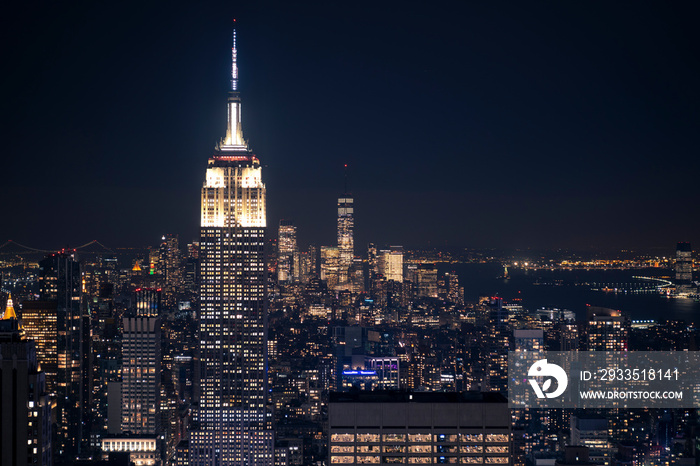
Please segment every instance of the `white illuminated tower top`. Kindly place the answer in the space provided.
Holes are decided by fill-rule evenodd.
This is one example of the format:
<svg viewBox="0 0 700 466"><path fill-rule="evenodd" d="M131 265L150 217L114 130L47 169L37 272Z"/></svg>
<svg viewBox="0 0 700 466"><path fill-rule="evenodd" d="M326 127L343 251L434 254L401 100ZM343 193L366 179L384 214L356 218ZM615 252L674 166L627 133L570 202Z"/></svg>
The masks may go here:
<svg viewBox="0 0 700 466"><path fill-rule="evenodd" d="M258 159L249 148L248 143L242 136L241 100L239 91L236 38L236 29L233 30L231 87L228 98L228 117L226 135L217 146L215 155L209 159L205 182L202 190L201 227L266 227L265 186L262 181L261 167Z"/></svg>
<svg viewBox="0 0 700 466"><path fill-rule="evenodd" d="M231 83L231 89L228 100L228 123L226 136L221 142L219 146L219 150L224 151L247 151L248 147L247 143L243 138L241 121L241 103L238 86L237 46L236 43L236 31L234 28L232 42L232 60Z"/></svg>

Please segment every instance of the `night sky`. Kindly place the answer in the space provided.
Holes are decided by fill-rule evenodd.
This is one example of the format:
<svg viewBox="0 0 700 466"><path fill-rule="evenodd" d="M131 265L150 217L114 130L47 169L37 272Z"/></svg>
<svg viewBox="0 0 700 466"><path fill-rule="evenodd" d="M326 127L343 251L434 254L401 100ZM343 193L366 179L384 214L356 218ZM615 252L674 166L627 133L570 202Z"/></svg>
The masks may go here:
<svg viewBox="0 0 700 466"><path fill-rule="evenodd" d="M111 247L156 245L162 233L179 233L182 244L198 237L200 192L208 158L225 132L232 18L237 17L244 135L264 165L270 234L275 237L279 218L295 220L301 246L335 244L335 200L343 189L343 163L347 163L356 206L356 253L362 253L368 241L409 246L470 247L672 248L678 240L700 245L700 52L699 4L695 2L426 2L206 2L84 2L17 2L2 13L2 163L0 244L7 239L42 248L79 245L96 238Z"/></svg>

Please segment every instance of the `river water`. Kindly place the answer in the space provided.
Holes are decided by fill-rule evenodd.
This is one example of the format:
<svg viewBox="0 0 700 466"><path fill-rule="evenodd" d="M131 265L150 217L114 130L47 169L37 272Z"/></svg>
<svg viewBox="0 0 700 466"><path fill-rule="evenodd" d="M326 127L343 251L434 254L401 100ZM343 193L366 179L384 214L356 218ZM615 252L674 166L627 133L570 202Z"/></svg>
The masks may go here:
<svg viewBox="0 0 700 466"><path fill-rule="evenodd" d="M509 271L509 279L497 278L503 275L503 267L497 263L465 263L463 264L438 264L438 273L455 272L459 275L460 284L465 290L465 299L469 302L476 301L479 296L500 296L508 303L519 303L525 308L532 311L542 307L553 307L572 310L580 320L585 319L586 304L618 309L629 315L634 320L679 320L700 324L700 301L683 298L670 298L653 291L641 292L631 291L652 287L654 283L633 277L637 276L656 277L668 277L672 273L667 269L652 268L647 269L609 270L530 270L514 269ZM610 292L598 291L603 285L629 291Z"/></svg>

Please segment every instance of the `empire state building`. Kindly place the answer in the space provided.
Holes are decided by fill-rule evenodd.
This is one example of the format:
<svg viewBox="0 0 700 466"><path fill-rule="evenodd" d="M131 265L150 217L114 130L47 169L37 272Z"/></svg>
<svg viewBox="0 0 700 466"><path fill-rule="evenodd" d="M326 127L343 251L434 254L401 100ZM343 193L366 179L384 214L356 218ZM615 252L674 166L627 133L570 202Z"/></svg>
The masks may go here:
<svg viewBox="0 0 700 466"><path fill-rule="evenodd" d="M201 195L200 275L200 308L199 339L201 368L199 409L195 417L195 428L190 434L190 466L253 465L274 465L274 438L266 411L267 389L267 321L264 243L266 227L265 186L262 182L260 162L243 138L241 122L241 101L238 86L236 30L233 34L231 90L228 97L228 122L226 135L209 159Z"/></svg>

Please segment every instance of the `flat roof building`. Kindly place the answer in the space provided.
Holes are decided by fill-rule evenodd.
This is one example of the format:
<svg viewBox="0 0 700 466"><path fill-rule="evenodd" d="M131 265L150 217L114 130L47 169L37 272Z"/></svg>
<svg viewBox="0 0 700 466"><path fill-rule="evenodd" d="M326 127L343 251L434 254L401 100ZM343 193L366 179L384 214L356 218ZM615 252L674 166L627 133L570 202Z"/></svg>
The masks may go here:
<svg viewBox="0 0 700 466"><path fill-rule="evenodd" d="M376 391L371 392L331 393L329 407L329 464L475 464L512 465L512 452L510 411L505 397L497 393L465 392L430 392Z"/></svg>

